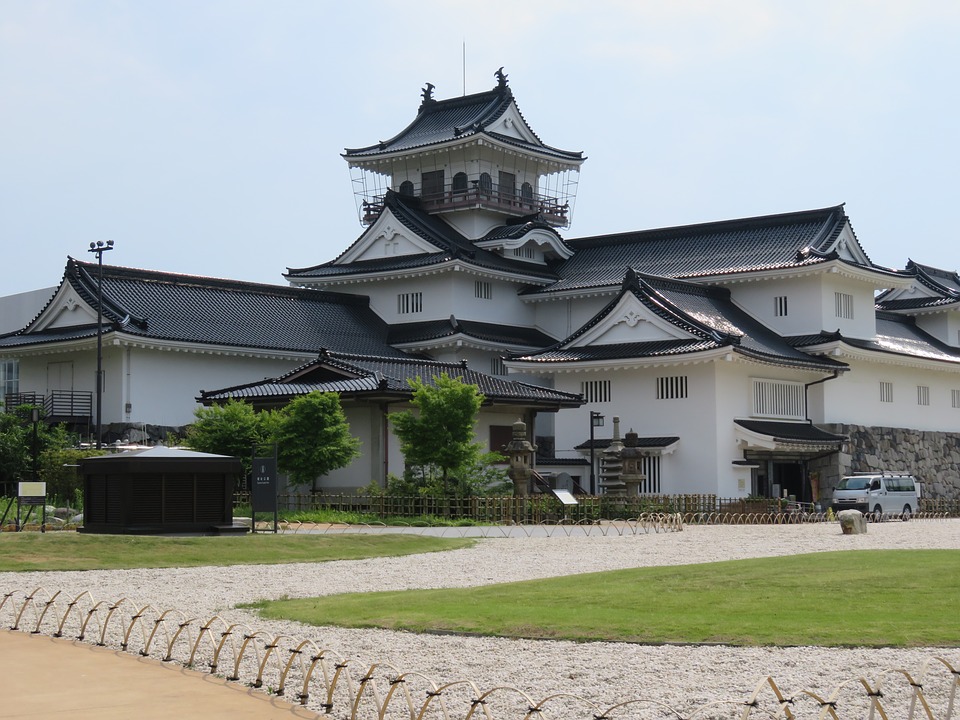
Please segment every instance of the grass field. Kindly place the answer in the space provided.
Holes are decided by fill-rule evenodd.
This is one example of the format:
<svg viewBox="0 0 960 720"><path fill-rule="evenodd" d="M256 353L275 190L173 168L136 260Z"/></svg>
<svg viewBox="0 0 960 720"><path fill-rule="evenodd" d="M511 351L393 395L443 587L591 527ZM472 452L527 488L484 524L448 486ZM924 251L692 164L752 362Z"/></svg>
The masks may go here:
<svg viewBox="0 0 960 720"><path fill-rule="evenodd" d="M61 532L43 534L31 533L0 533L0 571L38 571L183 567L313 562L391 556L456 549L468 546L474 541L467 539L441 538L407 535L282 535L264 534L216 537L178 537L99 535Z"/></svg>
<svg viewBox="0 0 960 720"><path fill-rule="evenodd" d="M255 605L265 617L297 620L311 624L559 639L656 643L721 643L735 645L901 646L960 646L960 550L894 550L839 552L683 566L634 569L465 589L370 593L268 602Z"/></svg>

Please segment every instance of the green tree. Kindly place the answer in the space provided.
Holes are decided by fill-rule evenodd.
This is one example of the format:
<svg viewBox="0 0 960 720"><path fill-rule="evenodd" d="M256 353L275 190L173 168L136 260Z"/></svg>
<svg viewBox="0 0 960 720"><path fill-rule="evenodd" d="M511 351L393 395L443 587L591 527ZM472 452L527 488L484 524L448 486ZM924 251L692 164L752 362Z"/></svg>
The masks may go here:
<svg viewBox="0 0 960 720"><path fill-rule="evenodd" d="M277 445L279 470L289 474L291 485L310 485L316 490L315 480L333 470L346 466L360 454L360 441L351 435L350 427L342 408L338 394L315 391L293 400L280 412L274 435Z"/></svg>
<svg viewBox="0 0 960 720"><path fill-rule="evenodd" d="M79 487L75 469L64 465L75 465L77 458L99 453L95 452L72 450L77 439L65 430L62 425L49 426L42 418L35 426L30 417L33 406L23 405L8 413L0 413L0 481L6 485L0 490L17 491L13 483L34 479L34 454L36 458L37 480L48 483L47 492L50 497L73 502Z"/></svg>
<svg viewBox="0 0 960 720"><path fill-rule="evenodd" d="M194 412L195 422L188 427L183 443L188 447L197 451L231 456L240 458L246 475L250 472L253 451L255 447L259 447L272 442L273 412L257 413L251 404L231 398L225 404L196 408Z"/></svg>
<svg viewBox="0 0 960 720"><path fill-rule="evenodd" d="M437 377L432 384L426 384L419 378L409 381L413 391L412 403L416 411L408 410L389 415L409 469L405 476L430 494L462 494L470 491L471 484L463 479L476 473L476 468L482 466L485 453L482 445L474 442L477 417L484 397L475 385L467 384L444 373ZM451 484L451 477L458 482Z"/></svg>

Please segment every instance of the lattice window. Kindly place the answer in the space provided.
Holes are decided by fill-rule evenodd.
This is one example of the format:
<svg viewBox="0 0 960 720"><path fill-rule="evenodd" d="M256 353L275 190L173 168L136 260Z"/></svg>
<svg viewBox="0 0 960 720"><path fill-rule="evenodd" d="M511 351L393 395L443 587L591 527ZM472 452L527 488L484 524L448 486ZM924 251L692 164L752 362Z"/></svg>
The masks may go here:
<svg viewBox="0 0 960 720"><path fill-rule="evenodd" d="M531 246L527 245L522 247L516 248L513 249L513 255L516 257L528 259L535 259L535 249Z"/></svg>
<svg viewBox="0 0 960 720"><path fill-rule="evenodd" d="M9 359L5 360L0 360L0 403L6 395L13 395L19 393L19 361L16 359Z"/></svg>
<svg viewBox="0 0 960 720"><path fill-rule="evenodd" d="M640 458L640 470L646 477L639 487L639 493L656 494L661 494L661 457L658 455L644 456Z"/></svg>
<svg viewBox="0 0 960 720"><path fill-rule="evenodd" d="M893 382L880 381L880 402L893 403Z"/></svg>
<svg viewBox="0 0 960 720"><path fill-rule="evenodd" d="M917 385L917 399L918 405L925 406L930 406L930 390L929 386Z"/></svg>
<svg viewBox="0 0 960 720"><path fill-rule="evenodd" d="M844 319L854 319L853 295L847 293L835 292L835 303L836 317Z"/></svg>
<svg viewBox="0 0 960 720"><path fill-rule="evenodd" d="M609 402L611 398L611 380L591 380L591 381L581 381L581 392L586 403L596 403Z"/></svg>
<svg viewBox="0 0 960 720"><path fill-rule="evenodd" d="M687 376L665 376L656 378L656 395L657 399L682 399L688 397L688 381Z"/></svg>
<svg viewBox="0 0 960 720"><path fill-rule="evenodd" d="M952 407L960 409L960 389L951 389L951 401Z"/></svg>
<svg viewBox="0 0 960 720"><path fill-rule="evenodd" d="M508 374L502 357L495 357L491 358L490 369L491 374L495 376L504 376Z"/></svg>
<svg viewBox="0 0 960 720"><path fill-rule="evenodd" d="M788 305L787 296L776 296L774 299L774 315L777 317L784 317L788 315Z"/></svg>
<svg viewBox="0 0 960 720"><path fill-rule="evenodd" d="M422 312L423 304L422 292L413 292L411 293L402 293L398 295L398 303L397 310L398 314L405 314L418 313Z"/></svg>
<svg viewBox="0 0 960 720"><path fill-rule="evenodd" d="M475 283L475 297L479 299L484 299L488 300L492 298L492 286L490 282L477 280Z"/></svg>
<svg viewBox="0 0 960 720"><path fill-rule="evenodd" d="M779 380L759 379L753 379L752 415L756 417L768 417L773 418L802 420L806 418L805 395L803 383Z"/></svg>

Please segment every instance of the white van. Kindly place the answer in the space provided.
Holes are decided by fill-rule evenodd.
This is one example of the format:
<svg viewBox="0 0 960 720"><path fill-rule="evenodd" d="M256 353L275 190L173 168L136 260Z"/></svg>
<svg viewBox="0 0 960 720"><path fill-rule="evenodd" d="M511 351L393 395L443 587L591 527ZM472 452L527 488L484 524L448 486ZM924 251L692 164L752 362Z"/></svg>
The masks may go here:
<svg viewBox="0 0 960 720"><path fill-rule="evenodd" d="M842 478L834 492L831 506L835 513L847 509L857 509L865 514L870 513L878 518L887 515L900 517L906 522L917 510L922 485L911 474L863 473Z"/></svg>

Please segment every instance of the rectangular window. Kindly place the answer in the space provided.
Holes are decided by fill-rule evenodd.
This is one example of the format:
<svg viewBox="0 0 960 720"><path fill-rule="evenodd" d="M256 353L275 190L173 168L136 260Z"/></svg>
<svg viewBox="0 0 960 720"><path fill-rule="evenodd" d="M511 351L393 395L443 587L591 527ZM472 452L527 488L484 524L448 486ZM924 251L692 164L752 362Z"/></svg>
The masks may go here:
<svg viewBox="0 0 960 720"><path fill-rule="evenodd" d="M656 399L682 399L687 397L688 385L687 376L666 376L656 378Z"/></svg>
<svg viewBox="0 0 960 720"><path fill-rule="evenodd" d="M930 402L930 390L929 386L917 385L917 399L918 405L925 406L929 406Z"/></svg>
<svg viewBox="0 0 960 720"><path fill-rule="evenodd" d="M788 309L787 296L778 296L774 298L775 304L775 317L784 317L788 315Z"/></svg>
<svg viewBox="0 0 960 720"><path fill-rule="evenodd" d="M5 360L0 360L0 402L6 403L5 397L9 395L15 395L19 393L19 361L15 359L9 359ZM13 408L5 408L10 411Z"/></svg>
<svg viewBox="0 0 960 720"><path fill-rule="evenodd" d="M880 381L880 402L893 403L893 382Z"/></svg>
<svg viewBox="0 0 960 720"><path fill-rule="evenodd" d="M851 294L839 292L835 292L835 303L836 317L846 319L853 319L854 315L853 306L853 297Z"/></svg>
<svg viewBox="0 0 960 720"><path fill-rule="evenodd" d="M398 314L405 314L418 313L422 312L422 292L414 292L410 293L402 293L398 295L398 303L397 310Z"/></svg>
<svg viewBox="0 0 960 720"><path fill-rule="evenodd" d="M752 416L759 417L798 420L806 419L804 384L797 382L763 379L753 379Z"/></svg>
<svg viewBox="0 0 960 720"><path fill-rule="evenodd" d="M661 457L658 455L644 456L640 458L640 470L645 476L638 489L639 493L644 494L661 494Z"/></svg>
<svg viewBox="0 0 960 720"><path fill-rule="evenodd" d="M525 246L513 249L513 256L528 259L535 259L535 251L533 247L529 246Z"/></svg>
<svg viewBox="0 0 960 720"><path fill-rule="evenodd" d="M479 281L475 281L475 297L479 299L486 299L488 300L492 298L492 290L491 283L487 281Z"/></svg>
<svg viewBox="0 0 960 720"><path fill-rule="evenodd" d="M444 170L435 171L423 172L421 176L421 194L424 199L437 199L443 196L444 190Z"/></svg>
<svg viewBox="0 0 960 720"><path fill-rule="evenodd" d="M490 369L491 375L498 376L505 376L507 373L504 363L503 358L497 357L491 358Z"/></svg>
<svg viewBox="0 0 960 720"><path fill-rule="evenodd" d="M951 389L951 403L953 408L960 409L960 389Z"/></svg>
<svg viewBox="0 0 960 720"><path fill-rule="evenodd" d="M596 403L609 402L611 398L611 380L594 380L590 381L581 381L581 392L586 403Z"/></svg>

